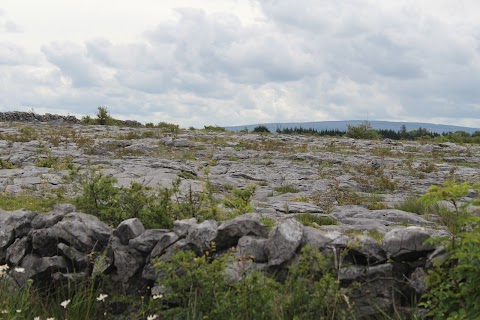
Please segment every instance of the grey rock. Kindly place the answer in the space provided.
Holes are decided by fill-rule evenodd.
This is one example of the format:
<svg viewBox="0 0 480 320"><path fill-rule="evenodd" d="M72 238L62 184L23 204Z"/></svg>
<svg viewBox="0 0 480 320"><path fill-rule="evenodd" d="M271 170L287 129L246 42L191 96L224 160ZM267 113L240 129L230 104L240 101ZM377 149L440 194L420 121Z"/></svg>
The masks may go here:
<svg viewBox="0 0 480 320"><path fill-rule="evenodd" d="M358 235L353 237L352 237L347 246L349 248L348 253L353 259L356 264L365 265L370 265L385 262L387 257L385 251L381 245L373 239L365 235Z"/></svg>
<svg viewBox="0 0 480 320"><path fill-rule="evenodd" d="M326 232L320 230L312 227L306 226L303 231L302 243L302 247L304 246L308 246L314 249L317 249L321 251L325 250L332 241L332 237L327 235Z"/></svg>
<svg viewBox="0 0 480 320"><path fill-rule="evenodd" d="M278 266L290 260L294 255L302 240L303 234L303 226L296 219L288 219L276 225L272 230L269 235L268 241L265 245L265 251L268 258L268 266Z"/></svg>
<svg viewBox="0 0 480 320"><path fill-rule="evenodd" d="M267 239L250 236L242 236L238 241L236 249L236 255L243 258L252 259L253 261L258 263L267 262L268 260L267 256L265 252L265 246Z"/></svg>
<svg viewBox="0 0 480 320"><path fill-rule="evenodd" d="M26 274L28 278L40 281L51 281L51 275L57 272L68 272L68 265L64 257L58 256L46 257L42 257L33 254L29 254L23 258L21 265L25 270Z"/></svg>
<svg viewBox="0 0 480 320"><path fill-rule="evenodd" d="M422 256L425 256L436 248L431 244L426 244L425 241L432 237L425 228L413 226L410 227L393 229L385 234L383 241L383 245L387 253L388 257L396 261L404 261L415 260Z"/></svg>
<svg viewBox="0 0 480 320"><path fill-rule="evenodd" d="M257 214L244 214L233 219L223 222L219 225L217 230L218 234L214 241L215 241L216 245L219 250L231 247L236 245L239 239L244 236L255 236L267 238L268 234L268 228L260 222L260 216Z"/></svg>
<svg viewBox="0 0 480 320"><path fill-rule="evenodd" d="M157 243L151 252L151 257L158 257L162 255L166 249L178 241L180 238L176 233L172 232L170 232L162 234Z"/></svg>
<svg viewBox="0 0 480 320"><path fill-rule="evenodd" d="M110 276L113 282L119 285L123 289L129 292L143 285L141 276L145 262L145 256L141 252L122 244L119 238L113 235L110 239L110 245L113 256L113 263L115 270Z"/></svg>
<svg viewBox="0 0 480 320"><path fill-rule="evenodd" d="M97 217L80 213L73 212L65 215L63 219L49 228L33 230L31 233L33 249L40 254L50 256L57 254L57 243L62 242L71 246L81 252L87 253L95 251L102 251L106 246L112 231L106 224L100 221Z"/></svg>
<svg viewBox="0 0 480 320"><path fill-rule="evenodd" d="M187 236L190 227L197 224L197 219L195 218L189 218L191 219L178 220L174 221L173 226L173 230L178 236L182 238Z"/></svg>
<svg viewBox="0 0 480 320"><path fill-rule="evenodd" d="M27 237L22 237L24 238L17 238L12 245L10 245L6 251L6 258L10 263L14 265L18 265L21 260L26 254L29 251L30 247L30 243L27 239Z"/></svg>
<svg viewBox="0 0 480 320"><path fill-rule="evenodd" d="M195 225L190 228L186 239L189 244L193 245L198 254L208 249L211 245L212 241L216 239L218 232L218 225L216 221L211 220L207 220L199 224Z"/></svg>
<svg viewBox="0 0 480 320"><path fill-rule="evenodd" d="M20 238L26 236L31 229L31 223L37 214L33 212L23 210L19 210L8 212L0 209L0 263L5 263L6 251L9 246L15 242L15 238Z"/></svg>
<svg viewBox="0 0 480 320"><path fill-rule="evenodd" d="M410 287L414 289L418 297L420 297L424 294L428 292L428 289L425 283L425 280L428 273L427 272L424 268L420 267L418 267L412 273L408 279L408 283Z"/></svg>
<svg viewBox="0 0 480 320"><path fill-rule="evenodd" d="M361 206L340 206L334 208L330 214L333 217L345 224L356 225L368 225L374 223L388 226L396 224L412 224L426 226L431 226L435 224L426 220L416 214L395 209L375 210L369 210Z"/></svg>
<svg viewBox="0 0 480 320"><path fill-rule="evenodd" d="M48 212L41 215L37 215L32 222L32 228L37 229L48 228L54 225L63 219L65 215L75 211L75 207L73 205L65 204L56 204L53 210Z"/></svg>
<svg viewBox="0 0 480 320"><path fill-rule="evenodd" d="M67 245L63 243L58 243L57 247L62 254L70 260L76 271L80 272L80 271L85 269L89 264L89 262L88 255L79 251L74 248Z"/></svg>
<svg viewBox="0 0 480 320"><path fill-rule="evenodd" d="M135 218L131 218L123 221L119 224L117 228L114 232L114 235L118 236L120 240L123 245L128 245L130 240L135 238L142 234L145 230L144 226L139 219Z"/></svg>
<svg viewBox="0 0 480 320"><path fill-rule="evenodd" d="M129 243L130 247L145 253L150 253L157 244L164 234L168 233L168 230L162 229L147 229L142 234L135 238L130 240Z"/></svg>

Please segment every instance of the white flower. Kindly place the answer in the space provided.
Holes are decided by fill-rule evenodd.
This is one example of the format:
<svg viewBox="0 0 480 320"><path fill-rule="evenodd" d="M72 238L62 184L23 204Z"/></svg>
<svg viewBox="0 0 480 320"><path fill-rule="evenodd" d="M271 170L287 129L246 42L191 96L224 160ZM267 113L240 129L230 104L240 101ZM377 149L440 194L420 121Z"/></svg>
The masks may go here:
<svg viewBox="0 0 480 320"><path fill-rule="evenodd" d="M8 314L8 310L2 310L0 313L3 314Z"/></svg>
<svg viewBox="0 0 480 320"><path fill-rule="evenodd" d="M19 309L16 310L17 313L21 313L23 311Z"/></svg>
<svg viewBox="0 0 480 320"><path fill-rule="evenodd" d="M147 320L154 320L158 318L158 315L154 314L155 315L149 315L147 318Z"/></svg>
<svg viewBox="0 0 480 320"><path fill-rule="evenodd" d="M2 265L0 265L0 271L5 271L9 269L9 266L6 264Z"/></svg>
<svg viewBox="0 0 480 320"><path fill-rule="evenodd" d="M103 301L109 296L106 294L100 294L99 297L96 298L97 301Z"/></svg>
<svg viewBox="0 0 480 320"><path fill-rule="evenodd" d="M23 273L25 272L25 268L20 267L16 267L14 270L16 271L14 272Z"/></svg>
<svg viewBox="0 0 480 320"><path fill-rule="evenodd" d="M40 320L40 317L34 317L34 320Z"/></svg>
<svg viewBox="0 0 480 320"><path fill-rule="evenodd" d="M68 300L66 300L61 303L61 306L65 308L66 308L71 301L70 299Z"/></svg>
<svg viewBox="0 0 480 320"><path fill-rule="evenodd" d="M53 317L49 318L46 318L46 320L55 320L55 318Z"/></svg>
<svg viewBox="0 0 480 320"><path fill-rule="evenodd" d="M159 299L163 298L163 294L157 294L159 295L154 295L152 296L153 300Z"/></svg>

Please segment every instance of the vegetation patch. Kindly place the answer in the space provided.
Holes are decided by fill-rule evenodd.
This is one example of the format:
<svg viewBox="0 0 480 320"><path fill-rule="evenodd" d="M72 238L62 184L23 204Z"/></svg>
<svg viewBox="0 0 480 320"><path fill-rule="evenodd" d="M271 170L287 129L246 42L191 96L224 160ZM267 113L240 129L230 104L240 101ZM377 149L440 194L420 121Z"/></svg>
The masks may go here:
<svg viewBox="0 0 480 320"><path fill-rule="evenodd" d="M294 218L305 226L316 227L324 225L337 225L337 220L333 218L329 217L322 216L318 216L311 213L301 213L303 214L298 214L294 216Z"/></svg>

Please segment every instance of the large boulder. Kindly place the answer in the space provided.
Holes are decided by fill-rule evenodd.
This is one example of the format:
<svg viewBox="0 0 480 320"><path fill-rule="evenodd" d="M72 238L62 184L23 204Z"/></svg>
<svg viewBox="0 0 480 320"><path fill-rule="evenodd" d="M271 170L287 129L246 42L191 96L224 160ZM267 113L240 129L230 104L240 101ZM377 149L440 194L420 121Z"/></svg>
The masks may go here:
<svg viewBox="0 0 480 320"><path fill-rule="evenodd" d="M13 244L16 238L20 238L26 236L32 228L32 221L37 215L36 213L29 211L23 210L18 210L9 212L0 209L0 264L4 264L8 247Z"/></svg>
<svg viewBox="0 0 480 320"><path fill-rule="evenodd" d="M25 270L27 277L36 281L47 283L51 281L51 275L57 272L68 272L69 267L64 257L61 256L43 257L33 254L29 254L23 258L21 265Z"/></svg>
<svg viewBox="0 0 480 320"><path fill-rule="evenodd" d="M244 214L233 219L221 223L217 230L218 233L215 242L218 249L223 249L231 247L236 246L239 239L244 236L254 236L267 238L268 234L268 228L260 222L260 216L257 214Z"/></svg>
<svg viewBox="0 0 480 320"><path fill-rule="evenodd" d="M347 246L349 255L352 259L355 264L364 265L370 265L385 262L387 258L386 253L383 247L375 240L365 235L356 235L350 239Z"/></svg>
<svg viewBox="0 0 480 320"><path fill-rule="evenodd" d="M146 253L150 253L164 235L170 231L163 229L147 229L140 235L129 241L129 245L133 248L142 252Z"/></svg>
<svg viewBox="0 0 480 320"><path fill-rule="evenodd" d="M13 244L9 246L7 250L6 251L6 258L10 263L14 265L18 265L23 257L27 254L31 247L31 245L26 236L21 238L17 238Z"/></svg>
<svg viewBox="0 0 480 320"><path fill-rule="evenodd" d="M210 248L213 241L217 238L218 232L218 222L211 220L207 220L201 223L190 227L186 238L187 242L193 246L198 255Z"/></svg>
<svg viewBox="0 0 480 320"><path fill-rule="evenodd" d="M369 225L390 226L401 223L404 224L412 224L424 226L430 226L434 225L433 223L424 219L416 214L395 209L374 210L370 210L362 206L354 205L349 205L347 206L338 206L334 208L330 214L333 217L344 224L351 225Z"/></svg>
<svg viewBox="0 0 480 320"><path fill-rule="evenodd" d="M113 255L113 263L114 271L109 275L115 285L117 285L117 289L122 289L129 293L132 293L144 289L146 283L142 277L142 272L145 265L145 261L146 259L145 254L127 245L124 245L118 236L111 236L109 244L110 250L110 254Z"/></svg>
<svg viewBox="0 0 480 320"><path fill-rule="evenodd" d="M268 260L268 266L278 266L292 259L297 249L301 245L303 234L303 225L294 219L288 219L278 224L273 228L265 245L265 250Z"/></svg>
<svg viewBox="0 0 480 320"><path fill-rule="evenodd" d="M161 256L165 251L168 248L173 244L177 242L180 238L175 232L169 232L161 235L158 240L156 245L155 246L152 250L150 254L152 258Z"/></svg>
<svg viewBox="0 0 480 320"><path fill-rule="evenodd" d="M250 259L258 263L267 262L268 258L265 252L265 246L267 239L251 236L244 236L239 239L237 244L236 251L236 255L242 258Z"/></svg>
<svg viewBox="0 0 480 320"><path fill-rule="evenodd" d="M195 218L189 218L191 219L178 220L174 221L173 226L173 231L180 237L186 237L190 228L191 227L197 224L197 219Z"/></svg>
<svg viewBox="0 0 480 320"><path fill-rule="evenodd" d="M408 267L400 263L386 263L374 266L367 266L353 265L345 267L340 267L338 275L341 287L347 287L354 283L352 290L349 294L350 302L354 309L357 319L367 319L376 318L389 313L392 309L399 305L403 298L409 294L408 290L404 285L405 276L408 272Z"/></svg>
<svg viewBox="0 0 480 320"><path fill-rule="evenodd" d="M133 218L122 221L117 228L113 233L114 235L118 237L123 245L128 245L130 240L135 238L141 235L145 230L144 226L138 218Z"/></svg>
<svg viewBox="0 0 480 320"><path fill-rule="evenodd" d="M81 213L72 212L65 215L63 219L50 227L41 229L33 229L30 234L34 251L45 256L53 256L57 254L57 245L61 242L73 247L78 251L86 253L97 251L101 251L106 247L112 231L107 225L94 216Z"/></svg>
<svg viewBox="0 0 480 320"><path fill-rule="evenodd" d="M387 257L397 261L412 261L426 255L434 250L436 248L430 243L425 242L431 237L431 233L424 228L415 226L410 226L405 228L396 228L386 233L383 240L383 245L387 253Z"/></svg>

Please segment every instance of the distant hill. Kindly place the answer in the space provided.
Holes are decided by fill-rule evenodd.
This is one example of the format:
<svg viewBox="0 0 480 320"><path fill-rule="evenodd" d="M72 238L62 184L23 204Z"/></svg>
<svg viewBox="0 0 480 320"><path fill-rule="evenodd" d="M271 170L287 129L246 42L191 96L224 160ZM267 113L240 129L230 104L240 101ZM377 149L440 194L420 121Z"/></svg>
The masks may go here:
<svg viewBox="0 0 480 320"><path fill-rule="evenodd" d="M282 129L287 128L301 128L308 129L310 128L318 130L337 130L346 131L348 125L356 126L362 123L365 120L348 120L344 121L331 121L309 122L283 123L269 123L234 126L224 127L228 130L233 131L239 131L246 128L251 131L256 127L260 125L266 126L271 132L275 132L278 128ZM478 128L465 127L449 125L414 122L402 122L380 121L369 121L374 129L381 129L399 131L402 125L405 125L408 131L417 129L421 127L430 131L439 133L446 132L465 131L471 134L480 129Z"/></svg>

